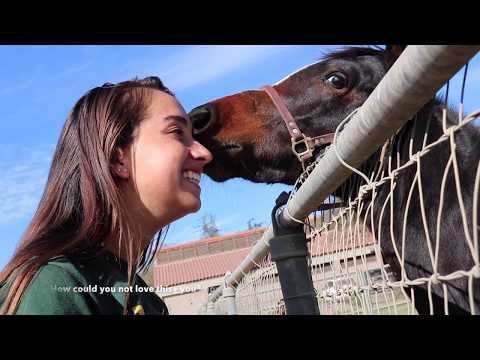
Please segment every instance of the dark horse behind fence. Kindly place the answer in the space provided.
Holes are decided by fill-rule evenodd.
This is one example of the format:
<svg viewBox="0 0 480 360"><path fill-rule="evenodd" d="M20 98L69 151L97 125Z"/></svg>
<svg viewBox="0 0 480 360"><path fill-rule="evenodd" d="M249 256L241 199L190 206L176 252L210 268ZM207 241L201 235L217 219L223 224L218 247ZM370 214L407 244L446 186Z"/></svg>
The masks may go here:
<svg viewBox="0 0 480 360"><path fill-rule="evenodd" d="M194 136L212 151L214 159L205 170L208 176L219 182L238 177L259 183L276 183L293 184L302 172L301 164L293 152L291 144L292 128L288 129L272 94L262 89L247 91L215 100L193 109L190 115L193 122ZM300 70L274 85L275 92L294 118L299 129L310 138L333 133L342 120L355 109L362 105L403 50L405 46L388 46L384 48L350 47L329 54L320 61ZM459 270L469 271L475 264L466 241L456 193L453 171L451 169L445 184L443 214L437 267L439 275L447 275ZM428 103L399 131L390 144L391 154L400 153L399 165L409 160L409 146L413 139L413 153L421 149L427 132L427 144L437 140L442 134L442 100L435 98ZM404 268L407 279L430 278L433 272L421 214L419 195L415 192L411 201L406 229L405 262ZM444 170L450 155L450 146L447 141L422 157L421 172L423 179L423 193L429 235L435 249L436 220ZM472 212L475 174L480 156L480 132L473 124L467 124L455 137L463 197L470 229L472 229ZM394 236L396 245L401 252L402 225L408 194L417 169L413 166L399 175L394 192L393 214L395 221ZM468 277L445 282L448 292L449 314L470 314ZM390 231L390 210L388 205L381 221L381 248L384 261L390 265L396 277L400 279L402 270L393 249ZM430 312L427 283L413 286L417 311L422 315ZM432 304L436 315L444 312L444 294L442 283L432 285ZM373 213L378 225L382 205L390 191L390 185L377 188L377 200L373 208ZM361 179L353 174L342 186L350 188L350 197L354 198ZM480 298L479 279L474 279L474 312L479 313ZM361 166L363 170L379 165L380 149ZM458 123L458 114L448 109L447 127ZM342 196L347 192L338 190L336 196ZM378 229L369 229L376 233Z"/></svg>

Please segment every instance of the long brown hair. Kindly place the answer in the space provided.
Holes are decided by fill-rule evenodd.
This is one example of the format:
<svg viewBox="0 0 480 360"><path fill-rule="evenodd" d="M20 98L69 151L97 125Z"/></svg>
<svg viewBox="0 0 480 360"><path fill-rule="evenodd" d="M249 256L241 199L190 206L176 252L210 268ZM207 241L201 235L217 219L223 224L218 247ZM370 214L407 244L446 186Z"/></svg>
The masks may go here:
<svg viewBox="0 0 480 360"><path fill-rule="evenodd" d="M62 256L67 256L94 249L100 249L104 241L111 238L118 239L119 249L126 243L128 270L128 285L131 286L138 268L144 269L148 267L159 244L160 235L144 250L134 251L132 239L138 234L138 230L129 216L126 204L111 168L117 148L122 148L131 143L136 126L145 118L152 89L162 91L173 95L163 84L158 77L149 77L142 79L136 79L115 84L108 83L93 89L80 98L71 111L62 130L54 155L45 189L37 210L25 232L13 256L0 274L0 287L8 283L10 287L0 312L0 314L14 314L23 294L36 272L51 259ZM126 314L127 295L124 310Z"/></svg>

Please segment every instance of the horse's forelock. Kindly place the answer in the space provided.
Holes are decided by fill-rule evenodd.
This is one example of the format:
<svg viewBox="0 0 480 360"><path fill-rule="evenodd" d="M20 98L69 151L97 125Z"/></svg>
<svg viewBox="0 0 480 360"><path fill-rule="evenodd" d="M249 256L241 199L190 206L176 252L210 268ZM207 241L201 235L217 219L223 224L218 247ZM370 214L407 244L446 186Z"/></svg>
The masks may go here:
<svg viewBox="0 0 480 360"><path fill-rule="evenodd" d="M340 59L354 59L358 57L365 56L374 56L385 55L385 50L378 46L371 46L369 47L344 47L338 50L329 51L323 54L314 62L294 71L275 83L274 85L279 85L293 76L319 63L331 60Z"/></svg>
<svg viewBox="0 0 480 360"><path fill-rule="evenodd" d="M343 48L327 52L320 57L319 61L327 61L341 59L354 59L358 57L365 56L385 56L385 50L378 46L370 46L368 47L343 47Z"/></svg>

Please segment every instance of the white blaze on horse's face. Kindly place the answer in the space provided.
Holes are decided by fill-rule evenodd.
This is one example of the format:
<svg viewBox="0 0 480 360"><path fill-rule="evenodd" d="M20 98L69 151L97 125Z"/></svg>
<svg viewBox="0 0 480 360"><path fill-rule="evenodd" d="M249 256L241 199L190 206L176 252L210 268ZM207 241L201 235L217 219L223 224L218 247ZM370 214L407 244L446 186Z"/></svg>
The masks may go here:
<svg viewBox="0 0 480 360"><path fill-rule="evenodd" d="M305 66L304 66L301 68L288 75L282 79L278 81L273 85L275 86L279 85L283 82L287 80L297 74L304 70L308 69L308 68L317 64L321 62L322 61L318 61Z"/></svg>

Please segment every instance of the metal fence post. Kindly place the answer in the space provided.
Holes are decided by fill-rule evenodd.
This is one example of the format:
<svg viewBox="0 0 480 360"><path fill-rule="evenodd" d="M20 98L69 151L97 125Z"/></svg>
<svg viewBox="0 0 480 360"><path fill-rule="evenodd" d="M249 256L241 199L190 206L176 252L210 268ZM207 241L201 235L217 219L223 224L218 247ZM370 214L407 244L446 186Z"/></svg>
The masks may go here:
<svg viewBox="0 0 480 360"><path fill-rule="evenodd" d="M207 305L205 304L203 304L198 311L198 315L205 315L206 313Z"/></svg>
<svg viewBox="0 0 480 360"><path fill-rule="evenodd" d="M227 315L235 315L237 314L236 310L235 295L235 289L227 284L227 279L232 274L228 271L225 275L225 280L223 286L223 298L225 299L227 310Z"/></svg>
<svg viewBox="0 0 480 360"><path fill-rule="evenodd" d="M319 309L311 274L311 270L307 260L308 252L306 235L302 225L285 227L280 225L277 220L281 212L289 197L288 193L284 192L276 199L276 205L272 212L272 225L274 233L274 237L270 240L270 251L272 261L275 261L277 268L287 315L319 315Z"/></svg>
<svg viewBox="0 0 480 360"><path fill-rule="evenodd" d="M216 315L215 310L215 304L212 302L208 302L207 306L207 310L206 315Z"/></svg>

